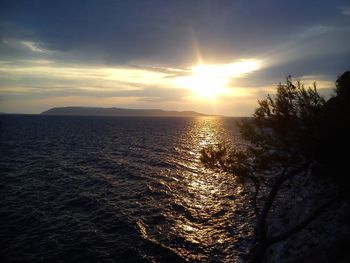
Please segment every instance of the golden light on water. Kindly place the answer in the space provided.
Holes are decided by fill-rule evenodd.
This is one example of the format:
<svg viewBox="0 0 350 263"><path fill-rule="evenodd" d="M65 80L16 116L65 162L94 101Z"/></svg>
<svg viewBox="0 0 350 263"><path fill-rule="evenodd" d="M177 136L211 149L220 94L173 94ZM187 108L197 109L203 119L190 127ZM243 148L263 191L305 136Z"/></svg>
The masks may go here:
<svg viewBox="0 0 350 263"><path fill-rule="evenodd" d="M197 96L209 99L213 99L218 96L224 94L229 91L229 84L231 79L241 77L243 74L251 72L259 69L260 65L259 61L253 60L243 60L238 62L227 64L200 64L192 67L190 72L191 74L187 76L179 77L175 79L175 83L179 86L187 88L193 91L193 93Z"/></svg>
<svg viewBox="0 0 350 263"><path fill-rule="evenodd" d="M162 187L166 185L167 192L170 196L171 202L164 211L164 216L170 225L162 225L158 228L162 237L164 233L172 240L167 248L182 257L190 261L209 262L215 254L225 262L236 262L237 256L232 246L242 235L241 231L245 231L245 227L237 229L236 220L240 220L241 210L244 210L243 203L242 189L237 185L233 176L224 173L208 172L199 161L199 152L203 147L216 144L220 142L229 140L232 136L226 127L224 119L211 117L193 119L184 131L178 142L182 147L177 148L179 160L168 160L174 162L180 167L187 167L180 174L171 174L172 180L164 180ZM145 238L157 241L157 235L151 236L153 232L148 230L154 226L148 226L144 229L140 226L140 233L145 233ZM187 244L194 249L196 253L181 246L176 245L178 240ZM224 250L227 255L218 253L218 247ZM233 233L227 229L236 229Z"/></svg>

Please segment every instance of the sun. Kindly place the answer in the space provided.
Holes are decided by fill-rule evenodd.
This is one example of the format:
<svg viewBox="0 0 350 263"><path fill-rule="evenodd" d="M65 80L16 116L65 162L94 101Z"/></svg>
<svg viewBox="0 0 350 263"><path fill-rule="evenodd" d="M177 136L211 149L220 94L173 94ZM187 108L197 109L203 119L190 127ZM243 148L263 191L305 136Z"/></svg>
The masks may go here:
<svg viewBox="0 0 350 263"><path fill-rule="evenodd" d="M210 99L210 98L214 98L221 94L225 92L226 86L229 82L229 78L228 78L222 74L220 66L216 65L201 64L195 66L191 68L191 75L183 77L176 78L176 83L178 85L192 90L195 95L198 96Z"/></svg>
<svg viewBox="0 0 350 263"><path fill-rule="evenodd" d="M189 89L198 97L209 99L213 99L229 91L229 84L232 78L238 77L245 73L253 71L258 68L258 62L251 60L246 60L228 64L201 64L194 66L190 69L190 74L187 76L177 77L174 82L179 86L184 87Z"/></svg>

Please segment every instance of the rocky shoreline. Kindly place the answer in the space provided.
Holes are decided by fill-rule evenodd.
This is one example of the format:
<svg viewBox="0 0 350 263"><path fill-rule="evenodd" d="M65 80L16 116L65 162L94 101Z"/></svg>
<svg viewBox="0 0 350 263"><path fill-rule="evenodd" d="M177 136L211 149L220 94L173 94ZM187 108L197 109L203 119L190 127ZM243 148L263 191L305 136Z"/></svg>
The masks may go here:
<svg viewBox="0 0 350 263"><path fill-rule="evenodd" d="M349 198L345 197L337 185L329 179L323 178L310 173L301 173L285 183L274 203L273 209L267 219L267 224L269 227L269 233L274 235L282 233L299 223L310 214L318 207L327 202L336 195L340 197L325 206L313 220L299 231L282 241L270 246L265 255L264 262L325 262L350 262L350 257L347 250L350 240L350 205Z"/></svg>

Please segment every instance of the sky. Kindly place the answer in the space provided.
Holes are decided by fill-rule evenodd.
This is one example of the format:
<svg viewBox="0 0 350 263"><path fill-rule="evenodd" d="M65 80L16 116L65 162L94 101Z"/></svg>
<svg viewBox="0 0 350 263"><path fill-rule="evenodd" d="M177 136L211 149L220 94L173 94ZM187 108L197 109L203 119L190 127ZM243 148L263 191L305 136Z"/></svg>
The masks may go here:
<svg viewBox="0 0 350 263"><path fill-rule="evenodd" d="M0 112L23 113L39 113L53 107L72 106L90 106L176 110L193 110L209 114L219 114L227 116L250 116L257 106L257 100L275 92L276 86L289 75L310 86L315 80L320 93L327 97L331 94L337 77L350 68L350 5L349 1L327 0L312 1L244 0L128 0L34 1L0 0Z"/></svg>

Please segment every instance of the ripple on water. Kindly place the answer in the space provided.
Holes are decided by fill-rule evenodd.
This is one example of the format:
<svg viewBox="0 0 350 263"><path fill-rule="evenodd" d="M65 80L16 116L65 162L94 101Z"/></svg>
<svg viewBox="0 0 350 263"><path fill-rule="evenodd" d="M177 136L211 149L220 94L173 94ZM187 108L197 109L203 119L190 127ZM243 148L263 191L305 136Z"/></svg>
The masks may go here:
<svg viewBox="0 0 350 263"><path fill-rule="evenodd" d="M154 262L187 261L238 262L240 253L246 248L236 244L251 235L249 220L252 216L247 207L247 203L233 177L208 171L199 163L199 152L203 147L224 141L239 144L234 120L227 118L114 118L35 116L1 116L0 121L1 126L0 149L4 156L0 160L0 170L2 181L0 188L0 242L7 245L0 247L1 256L10 262L51 261Z"/></svg>

